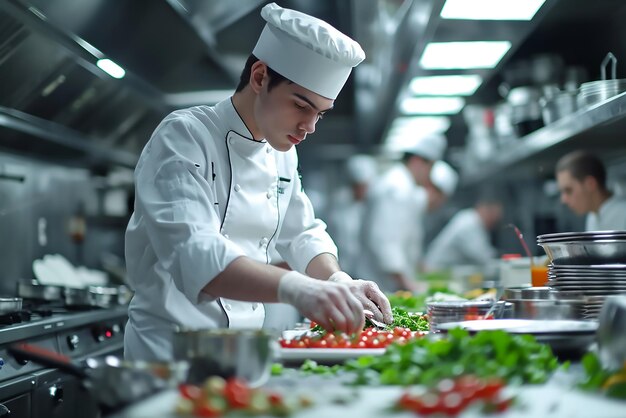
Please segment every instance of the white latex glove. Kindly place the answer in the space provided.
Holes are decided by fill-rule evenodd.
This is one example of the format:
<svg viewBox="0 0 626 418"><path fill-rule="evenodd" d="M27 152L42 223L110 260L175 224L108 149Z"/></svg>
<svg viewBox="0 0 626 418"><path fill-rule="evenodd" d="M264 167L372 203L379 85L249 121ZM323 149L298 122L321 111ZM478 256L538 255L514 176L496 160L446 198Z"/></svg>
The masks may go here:
<svg viewBox="0 0 626 418"><path fill-rule="evenodd" d="M390 304L387 298L375 282L366 280L354 279L349 275L343 271L339 271L334 273L329 277L329 281L343 284L348 286L353 295L361 302L363 309L371 311L374 315L374 319L389 324L393 322L393 316L391 310Z"/></svg>
<svg viewBox="0 0 626 418"><path fill-rule="evenodd" d="M350 334L362 331L364 324L363 308L360 302L352 293L348 287L340 284L314 279L294 271L290 271L281 277L278 288L278 298L280 302L291 304L299 310L301 314L320 325L328 331L340 331Z"/></svg>

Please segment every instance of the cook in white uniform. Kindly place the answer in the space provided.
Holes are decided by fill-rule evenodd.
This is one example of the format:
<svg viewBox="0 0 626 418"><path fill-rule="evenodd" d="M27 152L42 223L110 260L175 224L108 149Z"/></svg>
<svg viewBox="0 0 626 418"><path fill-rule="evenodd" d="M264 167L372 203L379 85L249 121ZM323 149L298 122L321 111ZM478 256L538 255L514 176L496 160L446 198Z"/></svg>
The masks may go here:
<svg viewBox="0 0 626 418"><path fill-rule="evenodd" d="M444 227L431 243L426 253L424 264L426 270L439 270L461 265L467 265L486 266L497 257L497 252L491 243L489 232L498 224L502 216L502 205L498 199L482 197L473 207L459 211Z"/></svg>
<svg viewBox="0 0 626 418"><path fill-rule="evenodd" d="M338 192L328 216L328 228L338 248L339 260L344 271L351 273L355 272L362 249L360 237L368 186L377 174L377 164L375 158L369 155L359 154L349 158L346 164L346 172L350 185Z"/></svg>
<svg viewBox="0 0 626 418"><path fill-rule="evenodd" d="M557 180L561 194L561 201L578 215L587 214L585 227L585 231L616 230L626 230L626 197L613 194L606 186L606 171L602 161L595 156L585 151L575 151L564 156L557 162L556 171Z"/></svg>
<svg viewBox="0 0 626 418"><path fill-rule="evenodd" d="M446 146L446 139L441 136L426 136L405 147L402 161L394 165L380 178L374 181L368 194L362 232L363 249L356 272L357 276L373 278L384 292L394 292L398 290L421 291L415 279L419 261L422 255L423 219L428 203L428 194L423 186L428 180L433 162L441 158Z"/></svg>
<svg viewBox="0 0 626 418"><path fill-rule="evenodd" d="M432 212L437 210L455 193L459 178L458 173L449 164L442 160L439 160L434 163L430 173L429 180L426 185L426 189L428 194L428 212Z"/></svg>
<svg viewBox="0 0 626 418"><path fill-rule="evenodd" d="M352 333L361 329L364 323L363 308L371 309L376 317L388 323L392 321L389 302L373 282L352 279L337 263L335 245L326 232L324 223L315 219L311 203L303 191L297 170L298 158L294 147L314 131L317 121L330 109L354 66L364 59L364 53L357 43L321 20L271 3L262 8L261 15L267 22L241 76L241 81L233 96L213 107L199 106L173 112L162 121L145 147L135 170L136 193L135 206L126 234L126 258L129 278L135 293L130 305L125 337L125 357L132 360L166 360L172 357L172 335L175 328L261 328L264 317L262 302L280 302L292 304L305 316L327 328ZM268 264L270 250L274 247L294 271L289 271Z"/></svg>

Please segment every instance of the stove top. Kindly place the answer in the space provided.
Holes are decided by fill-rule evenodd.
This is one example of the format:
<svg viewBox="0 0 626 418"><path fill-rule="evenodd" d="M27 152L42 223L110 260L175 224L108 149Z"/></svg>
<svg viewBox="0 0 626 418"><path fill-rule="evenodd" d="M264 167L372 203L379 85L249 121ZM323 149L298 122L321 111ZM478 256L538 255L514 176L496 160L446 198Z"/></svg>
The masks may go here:
<svg viewBox="0 0 626 418"><path fill-rule="evenodd" d="M0 315L0 386L16 379L31 375L39 370L45 369L43 366L15 358L7 351L10 345L20 342L26 342L64 355L79 363L90 357L100 357L108 355L122 356L124 327L127 319L127 306L120 306L115 308L97 309L78 311L57 308L51 309L39 307Z"/></svg>

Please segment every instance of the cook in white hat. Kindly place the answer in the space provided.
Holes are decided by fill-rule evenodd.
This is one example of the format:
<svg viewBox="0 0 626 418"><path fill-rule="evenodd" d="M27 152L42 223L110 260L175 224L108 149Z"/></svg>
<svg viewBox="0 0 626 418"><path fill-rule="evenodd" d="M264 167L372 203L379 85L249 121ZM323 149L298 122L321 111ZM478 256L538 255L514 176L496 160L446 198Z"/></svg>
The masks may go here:
<svg viewBox="0 0 626 418"><path fill-rule="evenodd" d="M297 170L298 159L295 147L314 131L317 122L333 105L351 71L365 56L359 44L323 21L293 10L284 9L272 3L263 7L261 15L267 23L244 69L234 95L214 106L198 106L173 112L161 122L144 148L135 171L136 186L135 209L127 229L125 246L129 280L135 292L129 307L129 318L125 335L125 356L132 360L170 360L173 356L171 331L177 328L253 328L263 326L264 302L281 302L293 305L305 316L327 328L352 333L362 329L364 322L363 309L372 310L377 318L389 323L392 319L389 302L373 282L352 279L338 264L336 248L323 222L315 218L311 203L303 190ZM270 255L274 247L293 271L270 265Z"/></svg>
<svg viewBox="0 0 626 418"><path fill-rule="evenodd" d="M443 156L446 145L445 137L433 135L415 138L398 150L404 153L401 161L393 166L370 186L363 223L361 240L364 248L359 259L356 275L363 277L372 277L386 293L401 290L419 292L424 287L416 282L417 267L421 259L424 230L424 217L428 207L429 198L426 186L430 184L431 169L434 163Z"/></svg>
<svg viewBox="0 0 626 418"><path fill-rule="evenodd" d="M428 197L429 195L428 211L434 211L440 207L453 195L458 183L459 177L457 173L449 164L442 160L439 160L434 163L430 173L430 184L427 185Z"/></svg>
<svg viewBox="0 0 626 418"><path fill-rule="evenodd" d="M337 246L339 259L344 270L350 273L355 271L362 249L360 236L365 206L365 201L370 183L375 179L378 169L376 160L373 156L364 154L357 154L350 157L347 161L345 167L348 183L345 188L339 188L332 201L332 205L327 217L329 230Z"/></svg>

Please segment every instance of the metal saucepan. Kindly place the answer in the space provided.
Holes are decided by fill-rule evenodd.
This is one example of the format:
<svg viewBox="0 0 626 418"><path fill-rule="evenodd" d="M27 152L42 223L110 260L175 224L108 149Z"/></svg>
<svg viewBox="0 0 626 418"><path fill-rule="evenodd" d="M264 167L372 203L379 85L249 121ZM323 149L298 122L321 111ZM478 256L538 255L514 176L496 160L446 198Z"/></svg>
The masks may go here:
<svg viewBox="0 0 626 418"><path fill-rule="evenodd" d="M10 297L0 297L0 313L9 313L19 311L22 309L22 305L23 301L22 298Z"/></svg>
<svg viewBox="0 0 626 418"><path fill-rule="evenodd" d="M30 300L53 302L58 302L62 300L63 296L63 287L55 285L44 285L33 279L30 281L19 280L17 284L17 293L19 297Z"/></svg>
<svg viewBox="0 0 626 418"><path fill-rule="evenodd" d="M188 364L184 362L156 363L136 362L125 362L116 357L110 356L102 360L92 359L86 359L86 368L72 361L72 359L64 355L38 346L24 343L19 343L9 347L8 351L17 359L30 360L48 367L53 367L79 378L94 397L103 413L108 413L112 412L164 389L175 387L179 383L185 380L188 370Z"/></svg>

